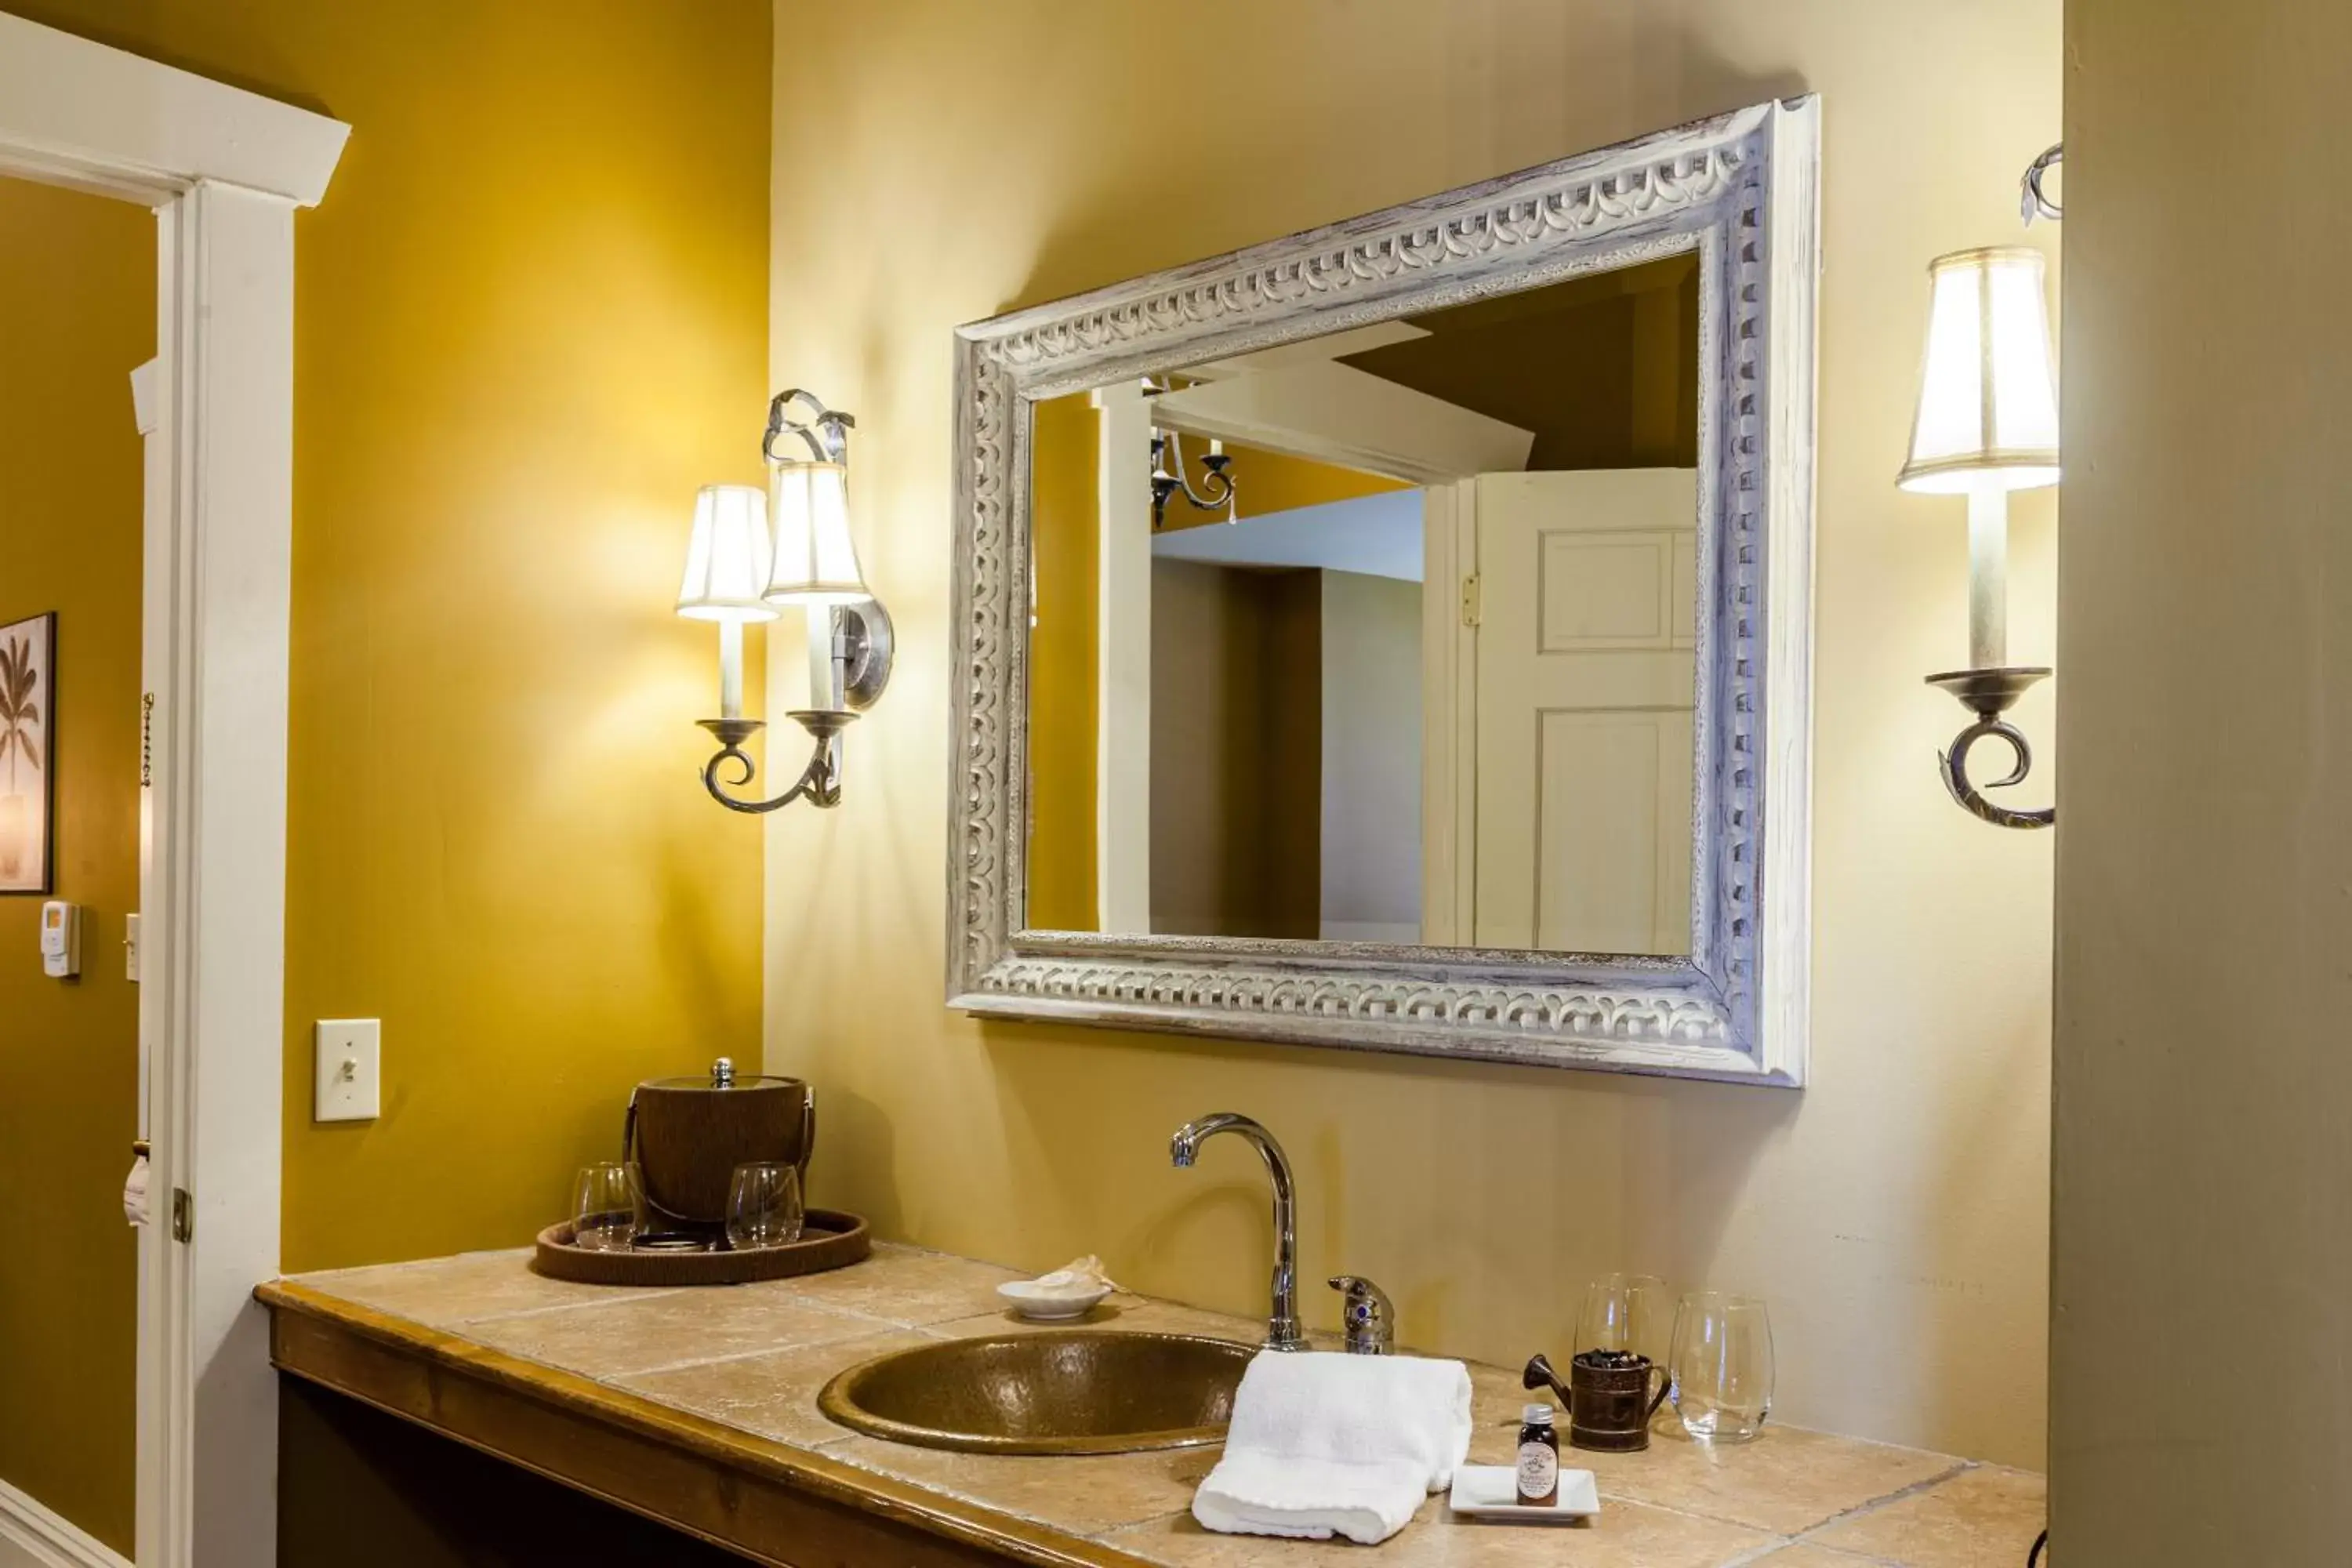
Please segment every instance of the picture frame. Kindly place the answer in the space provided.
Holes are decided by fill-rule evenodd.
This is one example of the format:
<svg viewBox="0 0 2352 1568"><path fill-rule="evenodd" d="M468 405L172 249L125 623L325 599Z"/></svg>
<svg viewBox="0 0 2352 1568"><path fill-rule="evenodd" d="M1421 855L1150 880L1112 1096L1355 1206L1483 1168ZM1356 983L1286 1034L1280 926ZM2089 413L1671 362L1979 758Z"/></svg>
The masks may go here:
<svg viewBox="0 0 2352 1568"><path fill-rule="evenodd" d="M54 889L56 614L47 613L0 626L0 895L48 896Z"/></svg>

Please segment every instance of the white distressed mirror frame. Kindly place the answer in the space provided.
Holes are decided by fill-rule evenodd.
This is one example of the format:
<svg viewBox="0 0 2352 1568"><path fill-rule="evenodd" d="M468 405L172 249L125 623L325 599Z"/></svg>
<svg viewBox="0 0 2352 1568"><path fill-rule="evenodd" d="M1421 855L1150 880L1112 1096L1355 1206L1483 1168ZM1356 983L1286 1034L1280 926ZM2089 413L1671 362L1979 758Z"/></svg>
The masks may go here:
<svg viewBox="0 0 2352 1568"><path fill-rule="evenodd" d="M1819 100L1809 96L1761 104L1431 198L959 329L956 391L954 647L948 953L950 1005L978 1015L1801 1087L1808 1059L1811 623ZM1360 943L1043 931L1025 928L1031 404L1067 393L1685 251L1700 257L1700 594L1692 953L1683 960Z"/></svg>

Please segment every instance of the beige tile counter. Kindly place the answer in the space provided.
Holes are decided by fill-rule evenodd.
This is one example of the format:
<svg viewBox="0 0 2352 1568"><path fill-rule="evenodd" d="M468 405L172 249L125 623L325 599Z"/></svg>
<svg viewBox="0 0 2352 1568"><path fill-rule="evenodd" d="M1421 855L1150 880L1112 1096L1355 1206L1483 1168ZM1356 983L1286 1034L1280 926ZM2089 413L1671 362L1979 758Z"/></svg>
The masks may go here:
<svg viewBox="0 0 2352 1568"><path fill-rule="evenodd" d="M2044 1511L2042 1478L1933 1454L1777 1426L1748 1447L1709 1451L1661 1427L1647 1454L1563 1456L1596 1472L1605 1508L1593 1524L1565 1529L1455 1522L1434 1497L1407 1530L1379 1548L1213 1535L1192 1521L1188 1504L1214 1449L1087 1458L984 1456L912 1448L850 1433L817 1413L817 1389L849 1364L926 1340L1019 1328L998 1310L993 1289L1011 1271L934 1253L882 1244L867 1262L828 1275L727 1289L664 1291L580 1286L535 1276L524 1250L316 1274L265 1287L279 1366L766 1562L1016 1563L1212 1568L1288 1559L1423 1568L1546 1563L1612 1568L2021 1568ZM1170 1303L1118 1296L1092 1315L1094 1325L1255 1340L1259 1325ZM1513 1372L1475 1364L1475 1462L1507 1462L1523 1394Z"/></svg>

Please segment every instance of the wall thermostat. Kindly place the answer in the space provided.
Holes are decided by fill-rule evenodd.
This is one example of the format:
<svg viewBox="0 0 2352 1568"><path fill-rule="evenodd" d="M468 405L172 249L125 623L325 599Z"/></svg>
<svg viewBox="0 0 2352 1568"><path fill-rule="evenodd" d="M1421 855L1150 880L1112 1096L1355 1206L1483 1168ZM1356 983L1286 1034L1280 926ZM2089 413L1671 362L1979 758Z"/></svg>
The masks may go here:
<svg viewBox="0 0 2352 1568"><path fill-rule="evenodd" d="M40 946L44 973L52 978L65 979L79 976L80 963L81 909L78 906L62 900L44 903L40 923Z"/></svg>

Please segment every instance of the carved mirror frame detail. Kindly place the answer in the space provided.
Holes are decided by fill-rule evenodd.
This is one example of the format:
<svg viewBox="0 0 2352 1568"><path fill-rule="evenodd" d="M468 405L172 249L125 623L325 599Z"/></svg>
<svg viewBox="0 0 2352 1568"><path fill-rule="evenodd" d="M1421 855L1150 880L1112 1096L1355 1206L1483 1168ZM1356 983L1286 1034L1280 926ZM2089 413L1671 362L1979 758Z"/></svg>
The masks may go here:
<svg viewBox="0 0 2352 1568"><path fill-rule="evenodd" d="M1805 1080L1808 1029L1811 541L1819 102L1811 96L1762 104L1382 212L960 329L957 341L953 711L947 934L950 1005L980 1015L1797 1086ZM1700 256L1700 595L1692 954L1685 960L1339 942L1080 933L1024 930L1030 404L1069 392L1686 251Z"/></svg>

